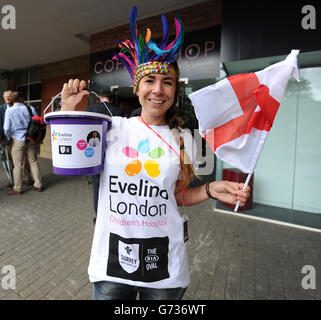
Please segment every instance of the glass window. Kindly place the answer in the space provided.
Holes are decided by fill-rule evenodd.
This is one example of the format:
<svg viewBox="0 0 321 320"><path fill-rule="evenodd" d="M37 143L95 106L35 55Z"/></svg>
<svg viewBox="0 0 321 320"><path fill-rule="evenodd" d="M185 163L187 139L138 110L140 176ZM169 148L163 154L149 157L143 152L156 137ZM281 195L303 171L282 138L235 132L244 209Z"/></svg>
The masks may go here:
<svg viewBox="0 0 321 320"><path fill-rule="evenodd" d="M29 100L41 100L41 97L42 83L34 83L29 85Z"/></svg>
<svg viewBox="0 0 321 320"><path fill-rule="evenodd" d="M313 68L302 69L300 73L300 83L297 84L298 90L296 136L296 145L294 179L293 202L292 206L296 210L311 212L317 214L321 214L321 203L320 199L321 181L321 125L321 67Z"/></svg>
<svg viewBox="0 0 321 320"><path fill-rule="evenodd" d="M42 66L34 66L28 68L16 70L15 72L16 76L16 89L23 92L25 96L25 103L29 105L41 105L42 95ZM39 109L40 112L40 108Z"/></svg>
<svg viewBox="0 0 321 320"><path fill-rule="evenodd" d="M22 70L17 70L16 73L16 81L18 85L22 84L26 84L28 81L28 74L27 69L20 69Z"/></svg>
<svg viewBox="0 0 321 320"><path fill-rule="evenodd" d="M19 91L23 92L25 99L26 101L28 98L28 86L26 85L20 85L22 86L18 86L17 89Z"/></svg>

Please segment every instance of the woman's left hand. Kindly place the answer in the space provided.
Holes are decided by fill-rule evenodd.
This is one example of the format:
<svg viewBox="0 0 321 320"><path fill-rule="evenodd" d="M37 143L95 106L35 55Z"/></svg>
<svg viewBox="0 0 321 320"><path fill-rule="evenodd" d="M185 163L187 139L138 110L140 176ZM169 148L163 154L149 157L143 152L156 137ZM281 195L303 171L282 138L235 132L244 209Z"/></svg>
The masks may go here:
<svg viewBox="0 0 321 320"><path fill-rule="evenodd" d="M228 181L222 180L224 181L217 181L211 182L209 186L211 195L221 201L232 204L236 204L239 200L239 206L242 207L244 206L246 202L250 195L250 188L248 185L243 192L242 190L244 186L244 183L240 183Z"/></svg>

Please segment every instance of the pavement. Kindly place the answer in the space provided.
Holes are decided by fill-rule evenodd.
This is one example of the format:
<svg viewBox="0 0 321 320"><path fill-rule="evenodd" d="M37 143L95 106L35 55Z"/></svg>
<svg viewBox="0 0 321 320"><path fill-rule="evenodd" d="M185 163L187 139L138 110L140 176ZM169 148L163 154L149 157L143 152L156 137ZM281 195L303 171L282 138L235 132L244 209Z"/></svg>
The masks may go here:
<svg viewBox="0 0 321 320"><path fill-rule="evenodd" d="M66 177L54 175L51 168L51 161L47 159L39 159L45 188L43 192L32 191L30 186L24 186L24 194L11 196L6 195L7 180L1 166L0 174L0 300L92 300L92 286L89 282L87 270L94 227L93 221L92 185L88 184L85 177ZM190 238L188 244L188 254L190 266L191 282L184 297L185 300L265 300L271 299L290 300L312 300L321 298L321 233L247 218L236 214L228 214L214 211L214 202L209 200L195 206L183 208L182 213L189 215L189 224ZM7 288L8 280L8 266L13 266L16 275L14 288ZM304 289L302 283L313 288ZM314 267L307 270L303 267L308 265Z"/></svg>

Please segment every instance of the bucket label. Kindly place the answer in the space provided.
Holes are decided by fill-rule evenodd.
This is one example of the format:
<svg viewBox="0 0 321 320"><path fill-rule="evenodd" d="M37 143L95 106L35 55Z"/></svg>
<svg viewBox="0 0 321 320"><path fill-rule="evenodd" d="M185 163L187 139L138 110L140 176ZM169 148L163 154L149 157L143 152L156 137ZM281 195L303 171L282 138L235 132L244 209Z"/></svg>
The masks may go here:
<svg viewBox="0 0 321 320"><path fill-rule="evenodd" d="M79 140L77 143L77 148L80 150L85 150L87 147L87 142L84 140Z"/></svg>
<svg viewBox="0 0 321 320"><path fill-rule="evenodd" d="M92 167L101 165L102 151L102 124L88 125L75 125L65 124L67 125L59 124L60 125L51 124L51 135L52 157L54 167L63 168L71 168L75 169Z"/></svg>
<svg viewBox="0 0 321 320"><path fill-rule="evenodd" d="M72 151L72 146L67 146L59 145L59 154L71 155L72 154L71 149Z"/></svg>
<svg viewBox="0 0 321 320"><path fill-rule="evenodd" d="M88 159L89 158L93 157L95 152L93 148L90 147L86 149L85 151L85 155Z"/></svg>

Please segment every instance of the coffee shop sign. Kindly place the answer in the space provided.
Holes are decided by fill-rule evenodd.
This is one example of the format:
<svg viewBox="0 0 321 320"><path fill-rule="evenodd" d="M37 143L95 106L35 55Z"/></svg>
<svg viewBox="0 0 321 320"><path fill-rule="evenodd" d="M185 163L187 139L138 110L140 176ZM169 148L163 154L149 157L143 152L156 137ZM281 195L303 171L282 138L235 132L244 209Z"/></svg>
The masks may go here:
<svg viewBox="0 0 321 320"><path fill-rule="evenodd" d="M194 43L190 44L185 48L180 50L178 57L178 61L183 58L187 59L188 60L194 60L200 57L201 56L207 57L209 53L215 49L215 42L213 41L205 41L203 45L198 44ZM94 70L95 74L101 74L103 71L108 72L118 71L119 70L119 66L122 65L118 60L114 60L110 58L105 61L100 61L96 62L94 66Z"/></svg>

